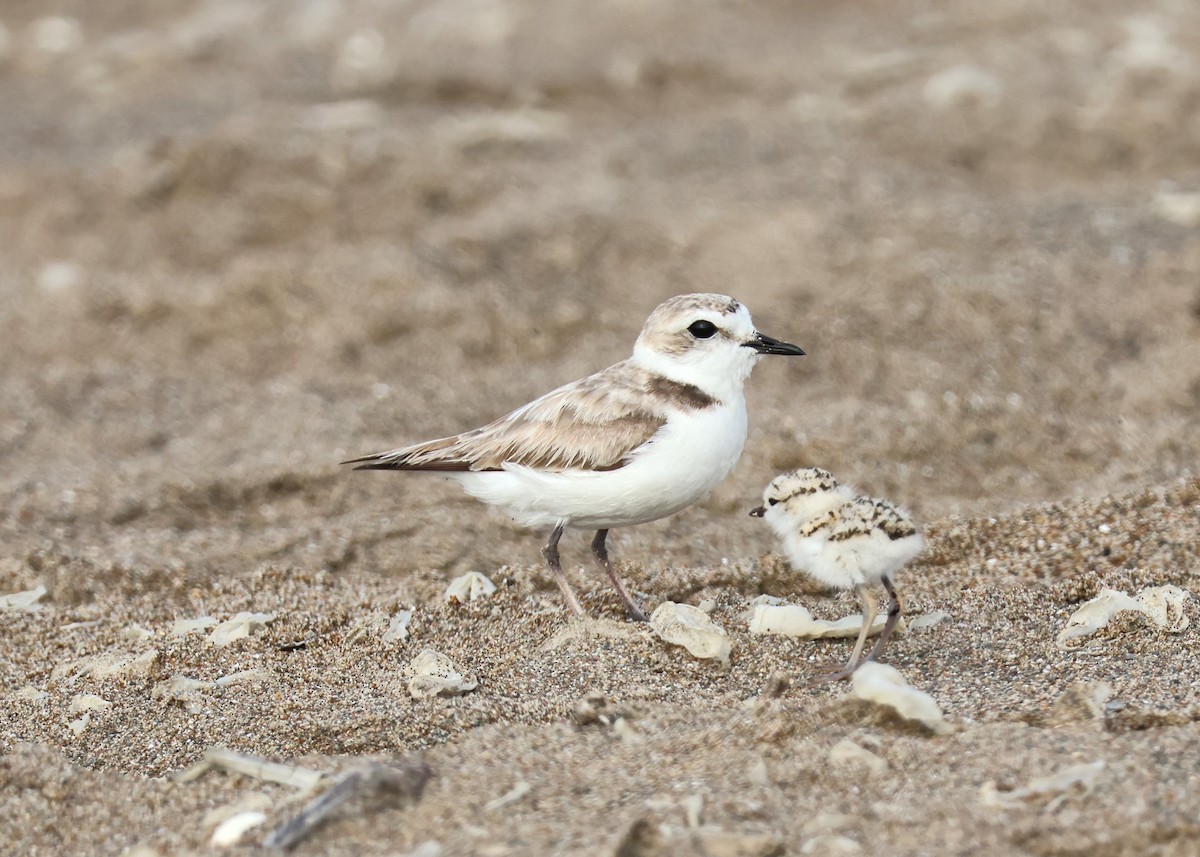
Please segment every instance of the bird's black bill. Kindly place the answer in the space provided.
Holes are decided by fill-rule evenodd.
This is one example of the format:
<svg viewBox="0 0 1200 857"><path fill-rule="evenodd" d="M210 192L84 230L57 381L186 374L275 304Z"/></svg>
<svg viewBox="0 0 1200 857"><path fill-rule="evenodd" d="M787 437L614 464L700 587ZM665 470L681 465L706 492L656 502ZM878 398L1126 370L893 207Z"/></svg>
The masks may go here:
<svg viewBox="0 0 1200 857"><path fill-rule="evenodd" d="M749 515L753 517L764 517L766 510L766 506L760 506L750 510Z"/></svg>
<svg viewBox="0 0 1200 857"><path fill-rule="evenodd" d="M746 347L749 347L762 354L793 356L805 356L805 351L798 346L778 340L774 338L757 332L753 339L742 344Z"/></svg>

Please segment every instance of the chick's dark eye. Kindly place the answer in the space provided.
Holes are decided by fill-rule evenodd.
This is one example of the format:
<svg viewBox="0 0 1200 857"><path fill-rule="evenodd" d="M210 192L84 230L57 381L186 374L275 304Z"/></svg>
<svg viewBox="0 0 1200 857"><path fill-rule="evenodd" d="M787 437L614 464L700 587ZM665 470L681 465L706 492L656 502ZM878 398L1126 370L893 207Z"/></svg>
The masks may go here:
<svg viewBox="0 0 1200 857"><path fill-rule="evenodd" d="M773 498L768 500L768 505L773 506L777 505L779 501Z"/></svg>
<svg viewBox="0 0 1200 857"><path fill-rule="evenodd" d="M717 328L712 322L705 320L699 320L688 326L688 330L696 339L706 339L710 338L717 332Z"/></svg>

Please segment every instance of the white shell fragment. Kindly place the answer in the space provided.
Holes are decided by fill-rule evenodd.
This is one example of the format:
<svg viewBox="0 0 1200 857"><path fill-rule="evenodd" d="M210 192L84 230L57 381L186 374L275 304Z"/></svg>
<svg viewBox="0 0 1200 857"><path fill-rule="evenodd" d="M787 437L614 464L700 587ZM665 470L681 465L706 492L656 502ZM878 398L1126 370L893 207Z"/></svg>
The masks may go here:
<svg viewBox="0 0 1200 857"><path fill-rule="evenodd" d="M945 719L936 701L929 695L908 685L901 673L893 667L872 661L860 665L851 678L854 695L859 698L894 709L901 717L919 722L935 734L947 734L953 729Z"/></svg>
<svg viewBox="0 0 1200 857"><path fill-rule="evenodd" d="M218 620L214 617L210 616L204 616L193 619L174 620L170 634L173 637L179 637L184 636L195 631L201 631L218 624Z"/></svg>
<svg viewBox="0 0 1200 857"><path fill-rule="evenodd" d="M912 631L922 630L935 627L950 618L950 613L943 611L935 611L918 615L907 621L907 630Z"/></svg>
<svg viewBox="0 0 1200 857"><path fill-rule="evenodd" d="M854 840L844 835L832 834L823 834L810 838L800 849L800 855L824 855L828 857L835 855L853 855L862 853L862 846Z"/></svg>
<svg viewBox="0 0 1200 857"><path fill-rule="evenodd" d="M0 596L0 611L14 611L18 610L33 611L41 608L37 603L48 591L45 586L40 584L35 589L19 592Z"/></svg>
<svg viewBox="0 0 1200 857"><path fill-rule="evenodd" d="M243 684L264 683L273 681L275 677L273 673L267 670L259 669L248 669L227 674L216 679L214 685L219 688L224 688Z"/></svg>
<svg viewBox="0 0 1200 857"><path fill-rule="evenodd" d="M39 689L30 685L27 685L12 693L11 698L17 699L40 704L45 702L52 696L47 692Z"/></svg>
<svg viewBox="0 0 1200 857"><path fill-rule="evenodd" d="M187 768L173 773L170 778L176 783L189 783L211 770L220 770L241 774L255 779L292 786L305 791L315 788L323 776L321 772L303 767L272 762L264 758L236 752L220 747L209 747L199 761Z"/></svg>
<svg viewBox="0 0 1200 857"><path fill-rule="evenodd" d="M1192 594L1188 591L1172 585L1143 588L1136 597L1145 607L1147 614L1157 627L1168 633L1181 633L1190 626L1190 621L1185 612L1185 604Z"/></svg>
<svg viewBox="0 0 1200 857"><path fill-rule="evenodd" d="M408 639L409 633L408 628L414 613L410 610L400 610L390 621L388 627L382 636L383 642L403 641Z"/></svg>
<svg viewBox="0 0 1200 857"><path fill-rule="evenodd" d="M269 613L241 612L216 626L208 637L208 642L218 646L224 646L258 633L265 629L266 625L275 619L275 614Z"/></svg>
<svg viewBox="0 0 1200 857"><path fill-rule="evenodd" d="M124 639L133 642L142 642L155 636L152 631L142 626L136 624L132 624L122 630L121 635Z"/></svg>
<svg viewBox="0 0 1200 857"><path fill-rule="evenodd" d="M267 794L259 792L251 792L242 797L234 803L216 807L206 812L200 822L201 828L214 829L229 818L245 812L257 810L266 812L273 807L274 801Z"/></svg>
<svg viewBox="0 0 1200 857"><path fill-rule="evenodd" d="M47 16L36 20L29 26L33 44L39 51L52 54L66 54L77 50L84 45L83 31L78 19L65 16Z"/></svg>
<svg viewBox="0 0 1200 857"><path fill-rule="evenodd" d="M462 148L470 148L490 144L513 143L532 143L563 138L569 133L569 120L565 114L533 108L525 108L515 111L499 111L483 112L444 121L437 127L452 145Z"/></svg>
<svg viewBox="0 0 1200 857"><path fill-rule="evenodd" d="M992 107L1000 100L1004 89L1003 82L992 73L978 66L967 64L960 64L939 71L926 80L921 92L925 102L933 108L944 110L970 106Z"/></svg>
<svg viewBox="0 0 1200 857"><path fill-rule="evenodd" d="M801 605L776 605L761 603L754 607L749 626L750 634L779 634L803 639L848 638L857 637L861 630L863 619L862 614L855 614L833 621L814 619L808 609ZM872 625L869 635L878 634L882 629L887 616L880 615Z"/></svg>
<svg viewBox="0 0 1200 857"><path fill-rule="evenodd" d="M1160 191L1154 198L1151 205L1152 212L1162 219L1181 226L1190 227L1200 226L1200 193L1171 191Z"/></svg>
<svg viewBox="0 0 1200 857"><path fill-rule="evenodd" d="M532 789L531 785L525 781L519 781L506 793L490 801L483 806L484 811L493 811L507 806L520 800L530 793Z"/></svg>
<svg viewBox="0 0 1200 857"><path fill-rule="evenodd" d="M55 666L51 673L51 679L55 681L65 680L71 683L87 675L97 680L122 675L147 675L160 654L155 648L136 656L129 653L109 652L88 656L69 662Z"/></svg>
<svg viewBox="0 0 1200 857"><path fill-rule="evenodd" d="M539 647L539 651L545 652L557 650L577 641L582 641L586 644L597 638L621 640L640 640L650 636L643 623L634 624L601 618L582 617L564 625Z"/></svg>
<svg viewBox="0 0 1200 857"><path fill-rule="evenodd" d="M490 595L496 591L496 586L489 578L478 572L472 571L452 580L444 594L444 601L449 602L466 603Z"/></svg>
<svg viewBox="0 0 1200 857"><path fill-rule="evenodd" d="M730 656L730 641L725 631L713 623L708 614L694 606L667 601L659 605L650 617L650 625L654 632L666 642L685 647L693 656L703 659L715 659L727 664Z"/></svg>
<svg viewBox="0 0 1200 857"><path fill-rule="evenodd" d="M887 761L873 752L846 738L837 742L830 750L830 762L837 767L861 765L873 776L886 772L889 766Z"/></svg>
<svg viewBox="0 0 1200 857"><path fill-rule="evenodd" d="M463 694L474 690L478 683L472 678L464 676L448 657L430 648L425 648L413 659L405 670L405 674L409 676L408 689L414 699L418 699L436 696L451 696Z"/></svg>
<svg viewBox="0 0 1200 857"><path fill-rule="evenodd" d="M217 826L210 839L210 844L215 847L229 847L237 844L250 829L261 824L267 819L267 815L260 811L245 811L232 816L226 819Z"/></svg>
<svg viewBox="0 0 1200 857"><path fill-rule="evenodd" d="M1188 591L1172 585L1143 588L1134 598L1120 591L1105 588L1094 598L1085 603L1070 616L1065 627L1059 632L1056 642L1061 650L1074 648L1070 643L1093 634L1105 626L1113 617L1122 612L1132 612L1142 614L1159 629L1169 633L1180 633L1190 625L1190 621L1185 614L1184 605L1191 595Z"/></svg>
<svg viewBox="0 0 1200 857"><path fill-rule="evenodd" d="M115 673L119 674L142 675L148 674L159 656L158 649L150 649L125 662L121 663L115 667Z"/></svg>
<svg viewBox="0 0 1200 857"><path fill-rule="evenodd" d="M69 709L72 714L89 711L103 711L112 707L112 703L99 696L92 694L79 694L72 699Z"/></svg>
<svg viewBox="0 0 1200 857"><path fill-rule="evenodd" d="M180 675L176 675L168 679L156 683L151 690L151 698L172 701L183 701L199 693L214 687L214 683L190 678Z"/></svg>
<svg viewBox="0 0 1200 857"><path fill-rule="evenodd" d="M1052 813L1076 790L1086 796L1091 793L1100 774L1105 766L1105 762L1101 760L1091 763L1073 765L1054 774L1033 779L1026 787L1004 792L998 791L993 780L985 782L980 788L980 800L983 805L1001 808L1011 808L1019 806L1032 799L1049 799L1045 807L1046 812Z"/></svg>
<svg viewBox="0 0 1200 857"><path fill-rule="evenodd" d="M612 726L613 733L622 743L629 744L634 744L639 743L643 738L626 717L617 717Z"/></svg>
<svg viewBox="0 0 1200 857"><path fill-rule="evenodd" d="M300 121L301 125L309 129L320 132L340 132L362 130L378 127L385 121L385 112L378 102L368 99L349 99L340 101L313 105L305 110Z"/></svg>

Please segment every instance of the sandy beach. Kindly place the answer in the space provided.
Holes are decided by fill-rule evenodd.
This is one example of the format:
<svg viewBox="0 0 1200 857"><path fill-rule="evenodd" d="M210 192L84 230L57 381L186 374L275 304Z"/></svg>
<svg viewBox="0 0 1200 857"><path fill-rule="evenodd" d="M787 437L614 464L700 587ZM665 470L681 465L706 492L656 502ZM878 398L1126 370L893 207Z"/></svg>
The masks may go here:
<svg viewBox="0 0 1200 857"><path fill-rule="evenodd" d="M790 855L1194 855L1200 849L1200 217L1200 10L1187 3L778 3L590 3L506 0L90 3L21 1L0 14L0 854L160 856L264 851L263 840L348 775L384 785L356 793L290 848L295 855L703 857ZM591 619L572 620L538 554L548 534L523 529L436 475L351 472L339 460L478 426L553 388L627 357L646 315L667 296L704 290L745 302L761 331L804 347L806 358L763 361L748 383L749 435L739 468L705 501L665 520L613 532L608 545L624 579L650 611L667 601L702 607L729 638L729 663L701 658L629 620L587 551L591 533L567 532L562 562ZM846 658L852 642L750 633L751 601L768 595L832 621L858 611L853 593L829 593L788 567L765 524L747 515L774 474L811 464L912 511L930 547L896 578L911 622L882 657L945 718L932 728L839 685L804 687L818 665ZM411 665L427 649L447 657L462 679L457 691L416 698ZM1118 592L1126 609L1093 632L1070 636L1080 608ZM497 587L473 601L443 597L451 581L475 571ZM216 747L253 759L250 772L196 768Z"/></svg>

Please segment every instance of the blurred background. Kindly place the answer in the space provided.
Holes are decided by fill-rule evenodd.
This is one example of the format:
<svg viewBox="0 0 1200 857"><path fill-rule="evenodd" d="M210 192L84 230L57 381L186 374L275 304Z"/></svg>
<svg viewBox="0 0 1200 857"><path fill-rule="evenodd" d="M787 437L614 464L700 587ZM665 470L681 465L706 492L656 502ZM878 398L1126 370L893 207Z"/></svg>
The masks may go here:
<svg viewBox="0 0 1200 857"><path fill-rule="evenodd" d="M24 587L46 568L59 569L59 601L110 585L165 592L273 562L345 572L426 575L536 563L543 534L528 534L435 477L345 472L338 460L476 426L551 388L626 357L649 310L671 294L717 290L746 302L762 331L803 345L806 359L761 363L750 385L751 433L742 465L705 505L616 538L616 556L704 563L765 553L770 539L745 514L776 471L811 463L909 506L925 521L1160 485L1195 472L1200 437L1200 6L1193 2L758 2L514 0L108 0L104 1L0 3L0 541L0 592Z"/></svg>

